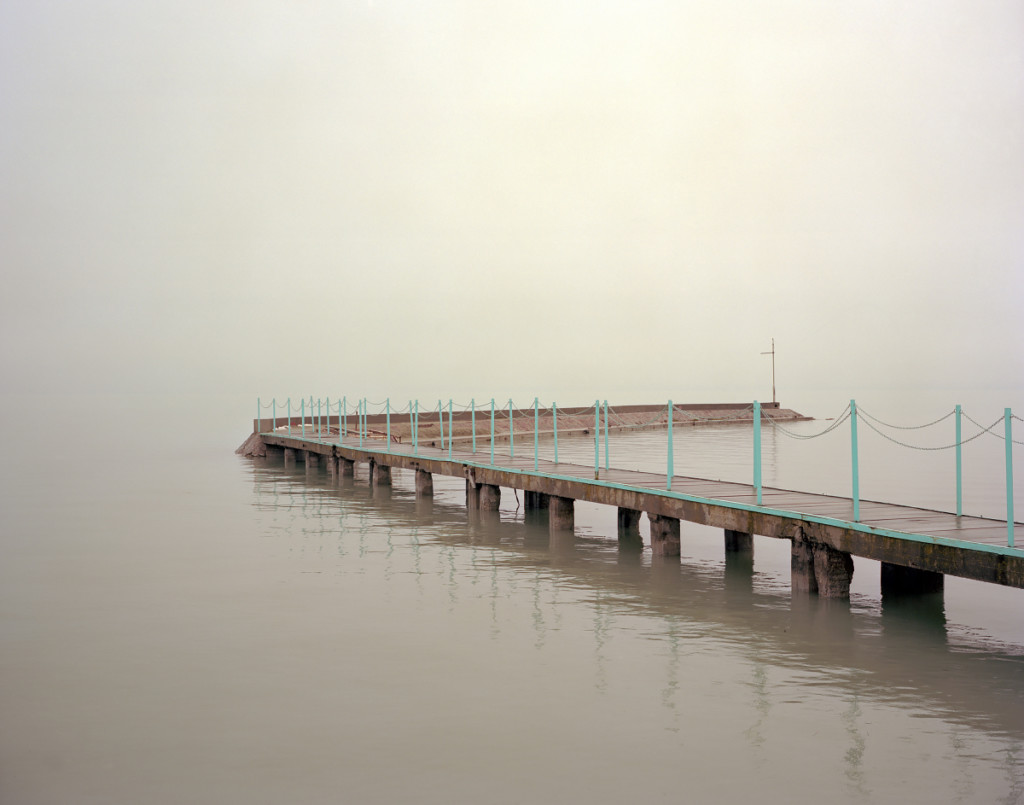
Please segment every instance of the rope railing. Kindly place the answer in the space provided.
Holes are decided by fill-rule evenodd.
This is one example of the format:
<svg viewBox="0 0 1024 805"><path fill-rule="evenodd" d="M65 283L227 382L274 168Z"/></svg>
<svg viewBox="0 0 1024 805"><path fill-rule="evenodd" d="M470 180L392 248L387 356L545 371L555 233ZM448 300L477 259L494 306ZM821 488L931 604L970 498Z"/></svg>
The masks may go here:
<svg viewBox="0 0 1024 805"><path fill-rule="evenodd" d="M865 424L872 430L886 440L902 447L920 451L939 451L953 449L969 443L980 437L986 433L991 433L991 430L1003 422L1003 418L999 418L990 426L981 430L974 435L949 444L937 446L924 446L911 444L900 441L878 429L870 420L865 420ZM991 434L998 436L998 434Z"/></svg>
<svg viewBox="0 0 1024 805"><path fill-rule="evenodd" d="M881 426L899 430L915 430L927 428L942 422L956 414L956 409L951 410L937 419L927 423L919 425L902 426L887 423L873 416L861 407L857 411L866 418L871 420Z"/></svg>
<svg viewBox="0 0 1024 805"><path fill-rule="evenodd" d="M831 433L850 418L850 406L848 405L833 423L820 432L812 434L800 434L785 427L777 420L762 410L763 417L772 424L773 428L792 438L800 440L811 440Z"/></svg>
<svg viewBox="0 0 1024 805"><path fill-rule="evenodd" d="M802 433L787 426L758 403L730 410L727 416L703 416L669 402L638 422L633 414L611 407L607 401L595 400L591 406L575 406L569 414L559 410L556 403L542 405L538 397L526 406L517 405L512 398L499 405L494 398L479 405L474 397L466 404L440 398L434 406L423 405L415 398L400 406L392 406L390 398L375 403L360 397L352 404L347 396L332 399L311 397L264 403L257 397L257 424L261 433L269 417L272 431L287 429L315 442L336 437L339 445L355 434L361 448L367 440L385 439L389 451L408 434L414 454L418 454L420 427L430 427L431 438L452 460L454 439L471 439L472 453L477 453L478 437L489 438L491 465L495 464L495 441L508 439L508 457L515 459L516 441L533 434L534 470L539 468L539 437L542 432L554 435L554 463L558 463L558 431L594 432L594 479L610 468L609 429L629 431L665 424L667 432L666 490L671 490L674 471L673 425L744 422L749 414L753 427L754 449L754 488L759 506L762 498L761 469L761 435L762 421L789 438L805 441L821 438L850 422L853 520L859 522L860 510L857 424L859 420L883 439L902 448L926 452L956 450L956 516L962 515L962 447L988 434L1006 443L1006 457L1008 546L1014 546L1012 459L1011 445L1024 443L1012 436L1012 420L1024 421L1008 409L986 428L958 406L936 419L917 425L894 425L858 407L853 399L827 427L814 433ZM938 445L912 444L885 431L917 431L939 425L953 416L955 420L955 441ZM967 437L962 435L962 418L978 429ZM376 424L370 427L370 416ZM456 429L456 408L459 415Z"/></svg>

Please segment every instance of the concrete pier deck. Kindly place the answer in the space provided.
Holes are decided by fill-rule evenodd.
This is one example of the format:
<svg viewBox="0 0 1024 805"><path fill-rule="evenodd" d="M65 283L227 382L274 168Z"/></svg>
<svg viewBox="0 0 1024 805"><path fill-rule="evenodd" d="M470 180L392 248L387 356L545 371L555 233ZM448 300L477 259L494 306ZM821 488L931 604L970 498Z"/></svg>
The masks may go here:
<svg viewBox="0 0 1024 805"><path fill-rule="evenodd" d="M352 462L369 462L374 483L389 484L392 468L417 472L417 493L429 495L429 476L435 473L467 480L467 506L496 510L501 487L525 490L530 506L549 510L552 529L572 528L572 504L576 499L619 507L620 538L626 538L643 511L651 521L652 549L656 554L679 555L679 520L723 528L728 550L752 552L752 535L792 540L793 589L833 597L847 597L853 570L851 555L882 561L883 592L940 592L946 574L1024 589L1024 551L1006 546L1007 528L1005 521L965 516L888 503L860 501L860 522L853 521L853 501L848 498L763 487L761 506L751 485L673 475L670 490L666 474L601 469L595 478L595 467L533 459L498 454L491 465L489 450L472 453L464 443L442 449L425 443L421 424L419 446L364 438L362 446L354 432L341 440L337 434L294 433L278 430L253 435L266 450L286 450L285 456L313 462L322 460L339 475L351 473Z"/></svg>

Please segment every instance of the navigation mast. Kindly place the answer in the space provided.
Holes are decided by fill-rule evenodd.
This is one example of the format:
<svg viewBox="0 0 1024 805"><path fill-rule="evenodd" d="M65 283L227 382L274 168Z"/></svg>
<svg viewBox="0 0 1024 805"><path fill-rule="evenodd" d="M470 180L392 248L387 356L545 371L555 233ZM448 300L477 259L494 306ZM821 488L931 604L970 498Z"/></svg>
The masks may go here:
<svg viewBox="0 0 1024 805"><path fill-rule="evenodd" d="M773 405L776 404L775 368L775 354L774 337L771 340L772 347L770 351L762 352L762 355L772 355L772 389L773 393L772 400Z"/></svg>

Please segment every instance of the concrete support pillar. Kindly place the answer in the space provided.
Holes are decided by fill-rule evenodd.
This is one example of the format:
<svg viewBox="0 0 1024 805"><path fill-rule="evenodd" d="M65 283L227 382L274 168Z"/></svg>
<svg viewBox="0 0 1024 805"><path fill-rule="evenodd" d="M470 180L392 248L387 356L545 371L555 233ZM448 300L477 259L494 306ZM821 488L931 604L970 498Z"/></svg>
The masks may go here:
<svg viewBox="0 0 1024 805"><path fill-rule="evenodd" d="M617 531L619 540L634 541L641 539L640 535L639 524L642 512L624 507L617 507Z"/></svg>
<svg viewBox="0 0 1024 805"><path fill-rule="evenodd" d="M318 455L310 451L304 451L304 459L307 471L313 471L318 469Z"/></svg>
<svg viewBox="0 0 1024 805"><path fill-rule="evenodd" d="M325 456L326 466L329 475L333 478L337 477L337 458L329 455L330 456Z"/></svg>
<svg viewBox="0 0 1024 805"><path fill-rule="evenodd" d="M752 557L754 549L753 539L753 535L744 532L725 529L724 534L725 550L726 554L744 554Z"/></svg>
<svg viewBox="0 0 1024 805"><path fill-rule="evenodd" d="M496 511L499 509L501 495L499 486L487 484L478 484L479 506L481 510Z"/></svg>
<svg viewBox="0 0 1024 805"><path fill-rule="evenodd" d="M373 487L390 487L392 484L391 467L375 462L371 462L371 482Z"/></svg>
<svg viewBox="0 0 1024 805"><path fill-rule="evenodd" d="M551 531L570 531L574 530L574 499L570 498L558 497L553 495L548 496L549 524Z"/></svg>
<svg viewBox="0 0 1024 805"><path fill-rule="evenodd" d="M354 477L354 469L355 461L341 457L338 458L339 466L341 477Z"/></svg>
<svg viewBox="0 0 1024 805"><path fill-rule="evenodd" d="M549 495L539 492L524 490L524 509L529 510L540 510L549 508Z"/></svg>
<svg viewBox="0 0 1024 805"><path fill-rule="evenodd" d="M849 599L849 592L854 570L853 558L849 553L837 550L827 545L817 543L813 545L814 557L814 570L817 583L819 597Z"/></svg>
<svg viewBox="0 0 1024 805"><path fill-rule="evenodd" d="M471 511L475 511L480 508L481 486L467 478L465 482L466 498L466 507Z"/></svg>
<svg viewBox="0 0 1024 805"><path fill-rule="evenodd" d="M294 465L296 461L296 450L292 448L283 448L283 458L286 465Z"/></svg>
<svg viewBox="0 0 1024 805"><path fill-rule="evenodd" d="M416 497L422 497L431 498L433 493L432 473L417 468L415 476L415 493Z"/></svg>
<svg viewBox="0 0 1024 805"><path fill-rule="evenodd" d="M669 556L680 556L680 519L648 513L650 525L651 548L654 555Z"/></svg>
<svg viewBox="0 0 1024 805"><path fill-rule="evenodd" d="M802 537L797 537L792 540L791 557L791 591L795 594L816 594L818 590L817 581L814 568L814 553L810 542Z"/></svg>
<svg viewBox="0 0 1024 805"><path fill-rule="evenodd" d="M883 598L887 596L905 596L939 594L944 592L944 577L942 573L920 570L913 568L881 562L881 591Z"/></svg>

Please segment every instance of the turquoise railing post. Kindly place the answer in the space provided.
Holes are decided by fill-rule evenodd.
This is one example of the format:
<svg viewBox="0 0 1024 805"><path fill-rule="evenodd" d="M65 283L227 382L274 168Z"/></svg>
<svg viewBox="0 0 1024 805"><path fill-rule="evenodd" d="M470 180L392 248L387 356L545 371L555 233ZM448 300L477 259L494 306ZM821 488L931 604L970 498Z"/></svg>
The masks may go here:
<svg viewBox="0 0 1024 805"><path fill-rule="evenodd" d="M450 461L452 457L453 435L453 407L452 400L450 397L448 409L448 457Z"/></svg>
<svg viewBox="0 0 1024 805"><path fill-rule="evenodd" d="M339 398L338 407L339 405L338 425L339 423L338 436L339 436L338 443L340 446L343 442L343 429L344 407L343 398Z"/></svg>
<svg viewBox="0 0 1024 805"><path fill-rule="evenodd" d="M961 426L962 406L958 404L955 408L955 434L956 456L956 517L962 516L962 445Z"/></svg>
<svg viewBox="0 0 1024 805"><path fill-rule="evenodd" d="M390 398L386 397L386 428L387 448L387 452L391 452L391 421L390 402Z"/></svg>
<svg viewBox="0 0 1024 805"><path fill-rule="evenodd" d="M672 483L672 479L674 475L674 456L673 433L674 407L671 398L668 402L668 428L667 451L667 480L666 489L671 492Z"/></svg>
<svg viewBox="0 0 1024 805"><path fill-rule="evenodd" d="M1014 547L1014 505L1013 482L1012 451L1012 413L1010 408L1005 408L1004 413L1005 449L1006 461L1006 483L1007 517L1008 547Z"/></svg>
<svg viewBox="0 0 1024 805"><path fill-rule="evenodd" d="M754 476L754 485L756 492L756 501L757 505L762 505L762 483L761 430L761 407L759 401L755 400L753 404L754 464L753 470Z"/></svg>
<svg viewBox="0 0 1024 805"><path fill-rule="evenodd" d="M494 398L491 398L490 409L490 461L491 465L494 465L495 441L495 402Z"/></svg>
<svg viewBox="0 0 1024 805"><path fill-rule="evenodd" d="M261 403L259 395L257 398L257 415L255 425L255 432L260 433L262 429L261 426Z"/></svg>
<svg viewBox="0 0 1024 805"><path fill-rule="evenodd" d="M609 458L608 441L609 421L608 404L606 399L604 402L604 446L605 466L605 470L609 471Z"/></svg>
<svg viewBox="0 0 1024 805"><path fill-rule="evenodd" d="M514 458L514 421L513 402L511 398L509 400L509 432L510 454L510 458Z"/></svg>
<svg viewBox="0 0 1024 805"><path fill-rule="evenodd" d="M276 396L272 401L272 431L276 432Z"/></svg>
<svg viewBox="0 0 1024 805"><path fill-rule="evenodd" d="M599 454L600 446L600 400L595 400L594 440L595 450L595 480L599 479L600 458Z"/></svg>
<svg viewBox="0 0 1024 805"><path fill-rule="evenodd" d="M288 428L288 432L290 436L292 432L292 423L290 403L290 396L287 399L287 406Z"/></svg>
<svg viewBox="0 0 1024 805"><path fill-rule="evenodd" d="M851 447L852 469L852 484L853 516L854 522L859 522L860 516L859 481L858 450L857 427L857 412L855 400L850 400L851 418Z"/></svg>
<svg viewBox="0 0 1024 805"><path fill-rule="evenodd" d="M418 455L418 399L414 401L410 400L410 422L411 438L413 446L414 455Z"/></svg>
<svg viewBox="0 0 1024 805"><path fill-rule="evenodd" d="M475 423L475 398L471 398L471 419L472 441L472 451L475 455L477 448L477 443Z"/></svg>
<svg viewBox="0 0 1024 805"><path fill-rule="evenodd" d="M553 428L554 444L554 463L558 464L558 442L557 419L557 404L553 400L552 405Z"/></svg>
<svg viewBox="0 0 1024 805"><path fill-rule="evenodd" d="M315 421L314 410L314 399L311 394L310 401L310 431L311 437L314 432Z"/></svg>
<svg viewBox="0 0 1024 805"><path fill-rule="evenodd" d="M342 411L341 417L342 431L341 436L347 436L347 396L343 396L341 403Z"/></svg>
<svg viewBox="0 0 1024 805"><path fill-rule="evenodd" d="M305 435L305 400L303 396L300 413L301 423L301 434L304 439Z"/></svg>
<svg viewBox="0 0 1024 805"><path fill-rule="evenodd" d="M359 440L359 447L363 448L364 432L364 424L363 420L365 409L365 399L360 399L357 404L358 411L357 416Z"/></svg>
<svg viewBox="0 0 1024 805"><path fill-rule="evenodd" d="M439 398L438 404L440 435L440 446L443 451L445 445L444 436L444 427L443 404L442 400Z"/></svg>
<svg viewBox="0 0 1024 805"><path fill-rule="evenodd" d="M322 402L320 398L317 398L317 435L319 439L322 435ZM312 396L311 398L311 404L312 402Z"/></svg>
<svg viewBox="0 0 1024 805"><path fill-rule="evenodd" d="M536 472L539 468L538 456L539 436L539 399L535 396L534 407L534 460L534 468Z"/></svg>

